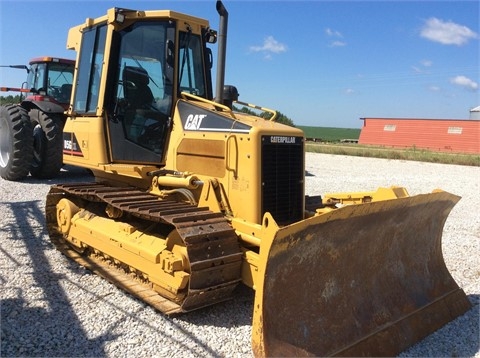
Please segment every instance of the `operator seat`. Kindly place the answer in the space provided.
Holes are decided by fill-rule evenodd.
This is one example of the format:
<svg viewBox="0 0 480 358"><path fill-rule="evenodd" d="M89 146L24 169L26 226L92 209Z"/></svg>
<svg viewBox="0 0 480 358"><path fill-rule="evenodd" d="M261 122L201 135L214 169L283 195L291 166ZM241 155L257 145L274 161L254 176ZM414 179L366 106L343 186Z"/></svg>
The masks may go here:
<svg viewBox="0 0 480 358"><path fill-rule="evenodd" d="M60 91L60 95L61 103L69 103L70 99L71 99L72 85L73 84L63 84L61 87Z"/></svg>
<svg viewBox="0 0 480 358"><path fill-rule="evenodd" d="M152 92L148 85L149 83L149 76L146 70L140 67L126 66L123 70L122 78L123 80L125 98L131 109L148 109L152 106L154 99Z"/></svg>
<svg viewBox="0 0 480 358"><path fill-rule="evenodd" d="M125 66L122 75L124 94L127 106L123 118L124 131L127 139L142 146L143 147L160 154L163 149L163 139L167 122L164 117L165 115L160 112L154 105L154 97L151 90L148 85L149 83L149 76L147 71L141 67Z"/></svg>

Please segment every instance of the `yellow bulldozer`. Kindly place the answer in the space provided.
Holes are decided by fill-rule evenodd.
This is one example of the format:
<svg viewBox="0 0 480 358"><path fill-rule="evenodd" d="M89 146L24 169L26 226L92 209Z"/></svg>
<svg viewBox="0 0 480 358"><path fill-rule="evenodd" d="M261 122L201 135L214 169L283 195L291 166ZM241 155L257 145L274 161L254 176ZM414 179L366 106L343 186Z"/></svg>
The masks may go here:
<svg viewBox="0 0 480 358"><path fill-rule="evenodd" d="M67 47L77 52L72 94L63 131L63 163L90 169L96 180L90 183L58 184L51 187L46 199L46 217L50 238L61 252L167 315L199 309L232 298L241 283L255 290L252 330L252 352L257 356L387 356L397 354L469 309L470 303L445 266L441 249L441 238L445 220L459 197L440 190L412 197L402 187L380 188L371 192L326 194L312 197L305 195L304 135L302 130L276 122L274 110L239 101L236 87L224 85L228 13L220 0L216 5L219 16L219 32L211 29L207 20L169 10L147 11L113 8L100 18L89 18L69 31ZM211 77L213 57L208 45L219 42L215 97ZM270 114L267 119L240 111L240 106Z"/></svg>

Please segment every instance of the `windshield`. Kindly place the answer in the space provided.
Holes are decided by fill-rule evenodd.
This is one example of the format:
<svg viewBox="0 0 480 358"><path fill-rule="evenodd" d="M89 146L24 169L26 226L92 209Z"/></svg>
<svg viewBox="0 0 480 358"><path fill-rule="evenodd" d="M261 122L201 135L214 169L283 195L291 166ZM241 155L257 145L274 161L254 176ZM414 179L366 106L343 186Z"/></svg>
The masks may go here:
<svg viewBox="0 0 480 358"><path fill-rule="evenodd" d="M155 110L170 116L171 107L172 83L168 81L165 75L165 46L167 33L166 28L169 24L164 22L159 23L148 22L146 23L138 23L121 32L121 44L119 56L118 67L119 67L116 93L117 99L125 99L130 107L141 108Z"/></svg>
<svg viewBox="0 0 480 358"><path fill-rule="evenodd" d="M61 103L69 103L72 89L74 66L69 64L61 63L50 63L48 66L48 78L47 95L51 96Z"/></svg>

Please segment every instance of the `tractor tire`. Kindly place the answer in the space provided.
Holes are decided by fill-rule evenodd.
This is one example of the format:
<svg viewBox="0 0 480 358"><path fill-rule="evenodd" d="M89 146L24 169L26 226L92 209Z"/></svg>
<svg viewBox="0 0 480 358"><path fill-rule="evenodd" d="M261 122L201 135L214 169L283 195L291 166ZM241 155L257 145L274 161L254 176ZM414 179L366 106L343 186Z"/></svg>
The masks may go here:
<svg viewBox="0 0 480 358"><path fill-rule="evenodd" d="M4 106L0 106L0 176L4 179L12 181L22 180L28 175L33 155L33 145L32 128L27 110L18 105L8 105Z"/></svg>
<svg viewBox="0 0 480 358"><path fill-rule="evenodd" d="M33 159L31 162L30 173L33 177L41 179L47 179L56 177L63 165L63 124L61 114L46 113L38 109L32 109L29 113L30 120L33 131Z"/></svg>

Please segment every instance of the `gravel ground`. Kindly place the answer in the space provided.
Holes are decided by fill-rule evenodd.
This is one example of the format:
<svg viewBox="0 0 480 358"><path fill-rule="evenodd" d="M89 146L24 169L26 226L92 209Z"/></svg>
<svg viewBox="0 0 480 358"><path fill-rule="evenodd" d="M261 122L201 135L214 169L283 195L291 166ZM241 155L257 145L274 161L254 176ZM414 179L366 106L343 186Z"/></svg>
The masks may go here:
<svg viewBox="0 0 480 358"><path fill-rule="evenodd" d="M250 336L252 315L253 295L250 290L240 289L234 300L174 318L167 318L62 256L49 241L44 224L44 199L50 185L59 182L84 181L90 179L84 170L69 167L56 180L40 181L29 178L19 183L0 180L0 224L1 342L0 356L51 357L57 356L96 357L251 357ZM446 263L455 280L465 291L473 305L472 309L399 356L430 356L460 356L479 357L480 245L480 219L478 207L480 188L480 168L402 161L317 154L308 153L306 164L306 192L310 195L341 191L358 191L373 190L380 186L402 185L406 187L411 195L428 192L436 188L441 188L463 197L451 213L446 223L443 238L443 248Z"/></svg>

